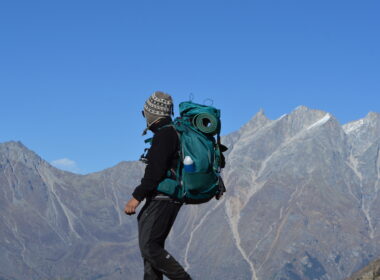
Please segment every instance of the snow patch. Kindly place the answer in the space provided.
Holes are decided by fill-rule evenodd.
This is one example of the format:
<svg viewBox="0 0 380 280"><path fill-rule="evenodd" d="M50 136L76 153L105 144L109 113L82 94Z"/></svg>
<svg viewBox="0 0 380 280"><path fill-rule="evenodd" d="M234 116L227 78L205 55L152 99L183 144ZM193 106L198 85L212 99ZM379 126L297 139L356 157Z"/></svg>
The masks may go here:
<svg viewBox="0 0 380 280"><path fill-rule="evenodd" d="M277 119L278 120L280 120L286 117L287 115L288 114L284 114Z"/></svg>
<svg viewBox="0 0 380 280"><path fill-rule="evenodd" d="M331 119L331 116L328 112L324 117L313 124L306 129L311 129L322 125L324 124Z"/></svg>
<svg viewBox="0 0 380 280"><path fill-rule="evenodd" d="M361 127L365 124L365 119L360 119L360 120L349 123L343 126L343 129L346 134L348 134L355 131Z"/></svg>

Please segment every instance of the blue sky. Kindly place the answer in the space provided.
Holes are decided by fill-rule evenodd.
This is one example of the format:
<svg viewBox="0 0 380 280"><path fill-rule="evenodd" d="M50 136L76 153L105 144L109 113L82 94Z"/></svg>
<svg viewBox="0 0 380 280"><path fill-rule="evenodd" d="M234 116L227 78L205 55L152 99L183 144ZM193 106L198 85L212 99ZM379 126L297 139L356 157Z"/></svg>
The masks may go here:
<svg viewBox="0 0 380 280"><path fill-rule="evenodd" d="M187 100L192 92L195 102L203 103L207 99L212 99L214 105L222 110L223 134L237 130L262 108L269 118L275 119L301 105L330 112L343 124L363 117L370 111L380 112L380 1L321 0L317 1L272 0L254 1L146 1L112 0L106 1L86 0L38 1L0 1L0 142L15 140L20 141L48 161L80 173L89 173L110 167L123 160L136 160L144 149L142 133L145 123L140 114L144 101L155 90L162 90L172 94L176 103Z"/></svg>

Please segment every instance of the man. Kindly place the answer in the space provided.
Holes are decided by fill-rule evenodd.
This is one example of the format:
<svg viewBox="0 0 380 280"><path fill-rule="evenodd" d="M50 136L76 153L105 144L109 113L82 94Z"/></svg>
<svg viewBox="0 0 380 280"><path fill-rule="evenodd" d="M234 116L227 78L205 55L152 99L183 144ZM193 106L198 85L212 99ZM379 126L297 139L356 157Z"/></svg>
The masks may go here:
<svg viewBox="0 0 380 280"><path fill-rule="evenodd" d="M146 200L145 204L138 216L139 246L144 262L144 280L154 280L163 279L163 274L170 279L186 280L191 278L182 267L164 248L165 241L169 233L179 211L182 205L180 202L174 200L167 196L157 192L157 186L167 175L168 171L173 168L176 169L179 157L179 140L176 132L172 126L168 126L172 121L171 116L173 113L173 102L171 96L159 91L155 91L145 103L143 112L147 125L144 135L149 128L154 134L151 147L146 157L147 163L144 176L141 181L140 185L136 187L132 195L133 196L125 206L125 213L129 215L133 215L141 201Z"/></svg>

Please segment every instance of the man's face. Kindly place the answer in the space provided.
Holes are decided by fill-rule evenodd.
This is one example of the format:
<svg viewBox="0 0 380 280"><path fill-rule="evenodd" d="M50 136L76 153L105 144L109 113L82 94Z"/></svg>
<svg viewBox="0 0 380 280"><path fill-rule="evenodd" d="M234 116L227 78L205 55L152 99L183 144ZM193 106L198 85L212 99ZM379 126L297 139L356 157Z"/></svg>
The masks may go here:
<svg viewBox="0 0 380 280"><path fill-rule="evenodd" d="M145 120L147 126L149 126L149 124L147 118L146 118L144 110L140 111L142 112L142 115Z"/></svg>

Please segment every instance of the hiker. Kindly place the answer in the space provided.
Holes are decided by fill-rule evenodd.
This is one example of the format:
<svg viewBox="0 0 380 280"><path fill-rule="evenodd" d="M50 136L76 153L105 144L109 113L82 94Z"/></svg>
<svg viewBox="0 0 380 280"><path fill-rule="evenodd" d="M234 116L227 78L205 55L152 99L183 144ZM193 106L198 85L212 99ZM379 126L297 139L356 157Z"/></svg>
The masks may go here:
<svg viewBox="0 0 380 280"><path fill-rule="evenodd" d="M140 160L147 164L141 183L133 192L133 198L126 204L125 213L131 215L135 213L136 209L142 200L146 199L146 203L138 215L139 245L144 262L144 279L162 279L163 275L171 279L192 279L179 263L164 249L164 244L179 211L183 203L190 204L198 204L208 202L213 198L220 199L226 190L221 175L221 169L225 167L225 159L223 154L228 148L221 144L220 133L221 129L220 110L210 106L202 105L187 101L179 104L180 116L172 120L173 110L173 102L170 96L162 92L156 91L145 103L143 112L147 125L143 135L150 129L155 135L144 142L152 144L146 156L144 152Z"/></svg>
<svg viewBox="0 0 380 280"><path fill-rule="evenodd" d="M143 115L146 120L147 127L144 131L144 135L149 128L154 134L150 148L146 156L147 163L144 175L139 186L136 187L131 198L125 206L125 213L129 215L135 214L137 206L145 199L146 201L138 216L138 229L139 245L144 264L144 280L163 279L163 274L170 279L186 280L191 278L181 265L164 249L165 241L173 225L177 215L182 205L180 201L173 199L167 195L158 192L157 187L162 180L166 177L168 170L177 168L179 157L179 139L177 133L173 127L168 125L172 123L173 107L172 97L165 93L156 90L148 99L144 105Z"/></svg>

